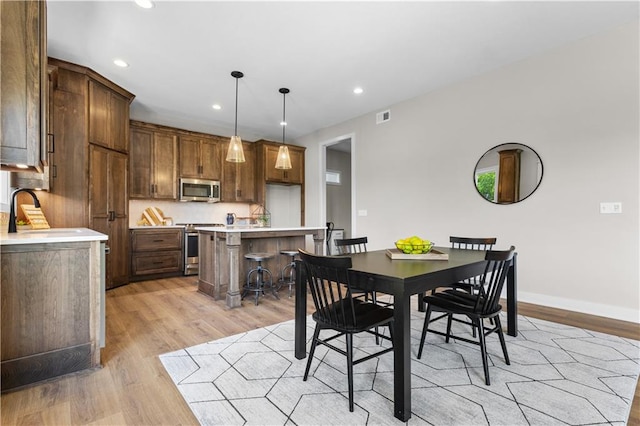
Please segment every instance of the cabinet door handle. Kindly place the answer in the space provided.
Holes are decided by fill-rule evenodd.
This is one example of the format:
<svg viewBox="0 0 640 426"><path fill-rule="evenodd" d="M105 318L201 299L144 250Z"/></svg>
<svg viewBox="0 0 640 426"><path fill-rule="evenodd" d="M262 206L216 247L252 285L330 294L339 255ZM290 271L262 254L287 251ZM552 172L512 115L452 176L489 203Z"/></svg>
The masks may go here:
<svg viewBox="0 0 640 426"><path fill-rule="evenodd" d="M237 191L236 189L236 196L237 198L241 198L242 194L242 192L239 188Z"/></svg>
<svg viewBox="0 0 640 426"><path fill-rule="evenodd" d="M48 133L47 135L49 140L48 147L48 153L55 153L55 135L51 133Z"/></svg>
<svg viewBox="0 0 640 426"><path fill-rule="evenodd" d="M52 167L52 172L53 178L57 178L57 165L54 164Z"/></svg>

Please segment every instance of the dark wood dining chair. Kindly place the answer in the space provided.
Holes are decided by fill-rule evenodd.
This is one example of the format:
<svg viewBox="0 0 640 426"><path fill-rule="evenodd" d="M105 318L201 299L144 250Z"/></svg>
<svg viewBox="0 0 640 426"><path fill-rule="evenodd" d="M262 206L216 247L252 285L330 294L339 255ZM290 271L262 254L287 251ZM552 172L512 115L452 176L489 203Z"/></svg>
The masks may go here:
<svg viewBox="0 0 640 426"><path fill-rule="evenodd" d="M339 255L347 255L367 252L368 237L361 237L346 239L336 239L335 244ZM355 284L352 288L354 293L360 293L360 297L364 296L365 300L369 300L369 296L374 303L379 303L385 306L392 306L393 302L384 302L382 303L378 300L376 292L372 291L367 291L359 289ZM376 336L376 343L380 343L380 341Z"/></svg>
<svg viewBox="0 0 640 426"><path fill-rule="evenodd" d="M457 249L485 251L491 250L496 243L497 238L493 237L464 237L450 236L450 240L451 248ZM481 280L481 276L475 276L456 283L451 283L435 289L431 293L432 295L444 288L454 288L463 289L470 293L472 293L477 290ZM447 314L442 315L431 319L431 322L437 321ZM476 338L476 332L474 327L473 332L473 337ZM458 320L453 317L454 322Z"/></svg>
<svg viewBox="0 0 640 426"><path fill-rule="evenodd" d="M515 247L511 246L510 250L502 251L487 251L485 257L486 264L484 272L481 276L477 292L470 293L463 289L449 289L423 297L427 306L418 355L418 360L422 357L427 331L440 335L445 336L447 344L451 337L457 340L475 344L480 346L486 385L490 385L487 350L485 337L492 333L497 333L502 347L505 363L510 365L507 349L499 315L502 309L499 300L506 277L514 255ZM473 340L451 334L452 319L454 314L464 315L470 320L465 322L473 327L477 331L478 341ZM447 318L447 328L445 333L429 328L431 312L443 312ZM485 328L484 319L491 319L491 327Z"/></svg>
<svg viewBox="0 0 640 426"><path fill-rule="evenodd" d="M347 239L336 239L335 244L339 255L346 255L350 254L367 252L368 237L364 236L366 237L362 237Z"/></svg>
<svg viewBox="0 0 640 426"><path fill-rule="evenodd" d="M393 344L389 347L355 360L353 358L353 335L358 333L367 332L392 342L393 309L353 297L349 276L349 269L352 265L351 258L346 256L317 256L300 249L300 258L307 284L315 306L315 312L311 315L316 324L303 380L307 380L316 347L320 344L346 356L347 366L349 405L349 411L354 412L353 389L353 366L360 363L393 350ZM346 344L346 351L329 342L341 336L345 336ZM388 325L391 338L372 330ZM321 330L332 329L337 333L322 339L319 336Z"/></svg>
<svg viewBox="0 0 640 426"><path fill-rule="evenodd" d="M487 251L492 249L496 242L498 240L494 237L479 238L475 237L462 237L450 236L451 248L469 250ZM462 287L467 288L469 292L476 290L478 285L480 285L481 276L472 277L455 284L456 287Z"/></svg>

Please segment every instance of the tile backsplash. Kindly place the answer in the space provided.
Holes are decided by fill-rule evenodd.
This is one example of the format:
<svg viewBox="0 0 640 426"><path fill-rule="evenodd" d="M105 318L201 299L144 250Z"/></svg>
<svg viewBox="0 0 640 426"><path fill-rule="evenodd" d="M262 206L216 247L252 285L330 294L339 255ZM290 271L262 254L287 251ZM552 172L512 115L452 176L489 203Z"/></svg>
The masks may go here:
<svg viewBox="0 0 640 426"><path fill-rule="evenodd" d="M149 200L130 200L129 205L129 226L133 227L138 226L138 221L142 220L142 214L145 209L149 207L154 207L160 210L164 217L168 217L172 218L174 224L181 223L214 223L225 224L227 213L234 213L239 217L243 217L250 216L251 208L255 205L239 203L218 203L184 202Z"/></svg>

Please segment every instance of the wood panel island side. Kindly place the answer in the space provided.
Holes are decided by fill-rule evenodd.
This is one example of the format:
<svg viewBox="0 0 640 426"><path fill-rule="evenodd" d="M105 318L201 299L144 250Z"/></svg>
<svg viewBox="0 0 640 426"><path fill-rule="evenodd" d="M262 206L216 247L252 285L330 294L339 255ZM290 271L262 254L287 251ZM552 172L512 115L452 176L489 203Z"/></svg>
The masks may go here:
<svg viewBox="0 0 640 426"><path fill-rule="evenodd" d="M11 232L0 235L1 265L1 360L0 367L2 392L81 370L100 367L100 349L104 344L104 245L108 236L86 228L58 229Z"/></svg>
<svg viewBox="0 0 640 426"><path fill-rule="evenodd" d="M281 250L289 250L306 249L306 235L313 236L314 250L315 254L323 254L325 227L258 228L244 227L204 227L197 229L199 233L199 271L198 290L218 300L226 296L226 305L230 308L241 307L241 300L242 288L246 280L246 275L250 268L255 266L253 262L248 261L244 258L245 254L253 252L265 252L274 254L273 258L263 262L263 266L270 270L273 275L273 280L277 281L283 266L290 262L290 258L279 254Z"/></svg>

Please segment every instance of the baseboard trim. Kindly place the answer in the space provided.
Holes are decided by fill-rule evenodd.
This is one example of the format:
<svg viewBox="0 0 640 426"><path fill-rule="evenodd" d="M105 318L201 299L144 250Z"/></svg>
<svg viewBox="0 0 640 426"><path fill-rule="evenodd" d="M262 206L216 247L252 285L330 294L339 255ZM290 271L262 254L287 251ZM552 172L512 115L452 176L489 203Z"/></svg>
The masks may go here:
<svg viewBox="0 0 640 426"><path fill-rule="evenodd" d="M555 308L568 311L572 311L624 321L640 324L640 312L636 310L608 305L551 296L533 293L518 291L518 301Z"/></svg>

